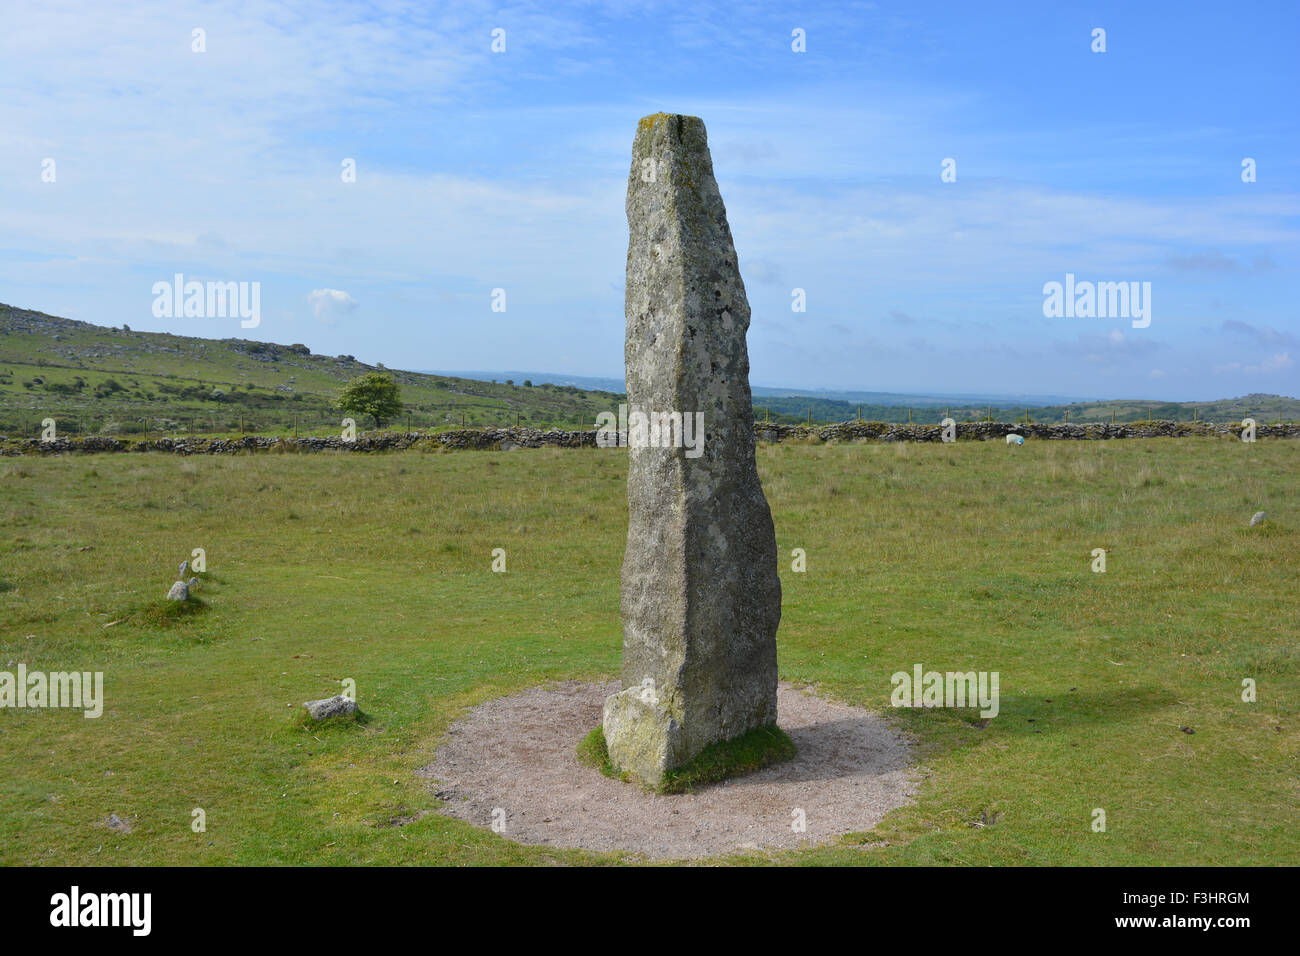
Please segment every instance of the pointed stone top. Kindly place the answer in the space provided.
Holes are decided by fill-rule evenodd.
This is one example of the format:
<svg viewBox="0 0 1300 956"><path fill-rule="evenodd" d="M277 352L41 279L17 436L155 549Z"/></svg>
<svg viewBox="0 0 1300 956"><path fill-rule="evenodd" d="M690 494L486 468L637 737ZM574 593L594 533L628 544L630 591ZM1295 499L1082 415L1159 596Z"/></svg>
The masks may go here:
<svg viewBox="0 0 1300 956"><path fill-rule="evenodd" d="M639 121L638 130L655 126L661 123L667 123L675 121L681 124L703 124L702 119L696 116L681 114L658 112L644 117Z"/></svg>

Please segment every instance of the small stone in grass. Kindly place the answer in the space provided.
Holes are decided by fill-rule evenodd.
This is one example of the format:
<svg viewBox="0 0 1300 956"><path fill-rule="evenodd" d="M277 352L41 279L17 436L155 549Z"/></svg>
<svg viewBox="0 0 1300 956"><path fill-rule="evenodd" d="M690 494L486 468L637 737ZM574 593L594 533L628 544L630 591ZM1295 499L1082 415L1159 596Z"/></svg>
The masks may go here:
<svg viewBox="0 0 1300 956"><path fill-rule="evenodd" d="M1252 527L1262 524L1267 517L1267 513L1263 511L1259 511L1252 516L1249 523Z"/></svg>
<svg viewBox="0 0 1300 956"><path fill-rule="evenodd" d="M306 702L304 704L310 716L316 720L322 720L338 716L345 716L353 713L358 709L355 701L343 695L338 695L331 698Z"/></svg>
<svg viewBox="0 0 1300 956"><path fill-rule="evenodd" d="M183 581L176 581L172 586L167 595L167 600L176 601L186 601L188 598L188 585Z"/></svg>

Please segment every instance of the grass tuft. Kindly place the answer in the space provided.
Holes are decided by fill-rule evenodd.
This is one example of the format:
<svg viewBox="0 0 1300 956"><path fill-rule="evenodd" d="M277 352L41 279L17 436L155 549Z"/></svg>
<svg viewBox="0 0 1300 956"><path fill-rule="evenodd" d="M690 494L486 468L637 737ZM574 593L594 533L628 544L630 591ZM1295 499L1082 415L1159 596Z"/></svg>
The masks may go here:
<svg viewBox="0 0 1300 956"><path fill-rule="evenodd" d="M628 776L620 771L610 760L606 741L603 731L603 726L598 725L579 742L576 749L579 762L583 765L596 768L604 775L612 779L629 780Z"/></svg>
<svg viewBox="0 0 1300 956"><path fill-rule="evenodd" d="M162 627L175 626L208 610L210 606L201 599L191 595L187 600L181 601L162 599L148 603L137 609L129 618L132 622L140 625Z"/></svg>
<svg viewBox="0 0 1300 956"><path fill-rule="evenodd" d="M300 707L296 712L293 726L297 729L315 734L344 732L366 727L371 721L370 716L359 708L349 714L338 715L318 720L312 717L305 707Z"/></svg>

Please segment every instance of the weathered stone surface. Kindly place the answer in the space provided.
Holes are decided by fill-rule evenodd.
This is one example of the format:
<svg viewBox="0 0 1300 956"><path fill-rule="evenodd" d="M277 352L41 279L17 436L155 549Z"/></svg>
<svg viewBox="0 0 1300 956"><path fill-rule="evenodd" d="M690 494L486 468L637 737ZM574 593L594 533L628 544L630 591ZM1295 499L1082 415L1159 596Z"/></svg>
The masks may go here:
<svg viewBox="0 0 1300 956"><path fill-rule="evenodd" d="M338 716L345 716L353 713L358 709L355 701L343 695L338 695L331 698L306 702L304 705L312 719L322 720Z"/></svg>
<svg viewBox="0 0 1300 956"><path fill-rule="evenodd" d="M603 727L613 763L653 786L660 781L665 770L682 763L685 759L681 722L660 703L653 679L647 677L643 683L607 697L603 717Z"/></svg>
<svg viewBox="0 0 1300 956"><path fill-rule="evenodd" d="M188 584L184 581L176 581L171 587L167 595L167 600L182 601L186 601L189 595L188 590Z"/></svg>
<svg viewBox="0 0 1300 956"><path fill-rule="evenodd" d="M703 414L703 448L641 446L629 439L629 528L622 574L623 690L606 700L604 729L611 760L646 784L659 785L666 770L685 763L707 745L776 722L776 637L781 604L773 521L757 475L746 335L750 313L723 204L714 175L703 122L695 117L658 114L641 119L634 144L626 207L630 233L626 281L626 366L628 399L632 412Z"/></svg>
<svg viewBox="0 0 1300 956"><path fill-rule="evenodd" d="M1249 523L1253 527L1262 524L1268 517L1266 512L1260 511L1253 515Z"/></svg>

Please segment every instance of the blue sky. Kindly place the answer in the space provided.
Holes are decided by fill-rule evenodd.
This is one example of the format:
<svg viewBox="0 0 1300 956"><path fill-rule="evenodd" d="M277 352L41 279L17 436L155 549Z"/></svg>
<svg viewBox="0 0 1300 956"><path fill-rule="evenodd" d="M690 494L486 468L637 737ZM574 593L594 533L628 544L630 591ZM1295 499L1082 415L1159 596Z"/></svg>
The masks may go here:
<svg viewBox="0 0 1300 956"><path fill-rule="evenodd" d="M659 110L703 116L753 312L749 344L755 384L923 392L1013 392L1187 400L1300 389L1300 109L1300 3L1105 3L567 4L168 3L39 3L12 8L0 37L0 301L97 323L213 337L248 336L405 368L516 368L617 377L622 370L626 179L637 118ZM261 282L261 326L243 331L237 319L154 319L152 285L180 271L187 279ZM1124 318L1044 318L1044 282L1079 280L1151 282L1151 325L1137 330ZM805 289L807 312L791 311L792 289ZM506 52L491 52L492 29L505 29ZM1241 181L1245 157L1256 160L1257 182ZM491 311L494 288L506 289L506 312ZM806 53L791 51L793 29L806 31ZM956 182L940 181L944 159L956 160ZM1094 28L1105 29L1106 53L1092 52ZM356 182L340 178L344 158L356 160ZM193 29L205 30L206 52L192 51ZM42 182L43 160L55 160L55 182Z"/></svg>

